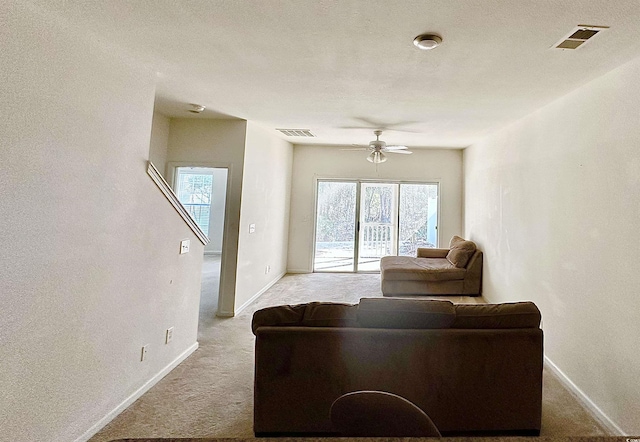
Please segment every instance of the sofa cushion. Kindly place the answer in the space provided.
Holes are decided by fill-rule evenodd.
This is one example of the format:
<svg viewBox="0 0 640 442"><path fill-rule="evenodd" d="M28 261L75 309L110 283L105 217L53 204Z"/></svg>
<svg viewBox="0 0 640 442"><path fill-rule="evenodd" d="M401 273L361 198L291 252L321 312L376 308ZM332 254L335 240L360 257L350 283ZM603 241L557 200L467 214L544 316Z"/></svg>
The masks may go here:
<svg viewBox="0 0 640 442"><path fill-rule="evenodd" d="M357 314L357 306L350 304L323 302L312 302L309 303L293 305L284 305L264 308L255 312L252 321L252 330L254 334L259 327L266 326L299 326L322 327L358 327Z"/></svg>
<svg viewBox="0 0 640 442"><path fill-rule="evenodd" d="M445 258L449 251L449 248L417 248L416 257L421 258Z"/></svg>
<svg viewBox="0 0 640 442"><path fill-rule="evenodd" d="M454 236L450 242L450 250L446 257L451 264L458 268L464 268L467 264L470 258L472 257L476 250L476 245L471 241L465 240L458 236Z"/></svg>
<svg viewBox="0 0 640 442"><path fill-rule="evenodd" d="M369 298L362 298L357 309L357 317L361 327L376 328L421 329L450 328L455 319L455 307L450 301L401 299Z"/></svg>
<svg viewBox="0 0 640 442"><path fill-rule="evenodd" d="M306 305L300 326L327 327L358 327L357 314L357 305L339 303L321 302L313 302Z"/></svg>
<svg viewBox="0 0 640 442"><path fill-rule="evenodd" d="M382 278L386 280L400 280L437 281L460 280L464 279L465 275L465 269L456 267L446 259L442 258L416 258L405 256L388 256L381 259L381 268Z"/></svg>
<svg viewBox="0 0 640 442"><path fill-rule="evenodd" d="M538 328L541 320L541 314L536 305L532 302L519 302L515 303L491 304L461 304L455 305L456 318L451 328L491 328L495 329L514 328Z"/></svg>
<svg viewBox="0 0 640 442"><path fill-rule="evenodd" d="M302 320L306 306L306 304L300 304L296 305L284 305L264 308L255 312L252 319L252 330L254 335L258 327L265 326L288 325L298 325Z"/></svg>

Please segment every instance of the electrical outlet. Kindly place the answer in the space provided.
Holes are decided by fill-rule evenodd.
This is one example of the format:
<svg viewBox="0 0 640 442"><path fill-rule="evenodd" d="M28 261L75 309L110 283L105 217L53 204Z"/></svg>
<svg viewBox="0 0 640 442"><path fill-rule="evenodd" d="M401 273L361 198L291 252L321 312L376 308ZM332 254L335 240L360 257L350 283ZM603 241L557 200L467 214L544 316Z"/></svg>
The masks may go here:
<svg viewBox="0 0 640 442"><path fill-rule="evenodd" d="M172 340L173 339L173 335L174 327L171 327L166 330L166 335L165 344L169 344Z"/></svg>
<svg viewBox="0 0 640 442"><path fill-rule="evenodd" d="M140 361L145 361L145 360L147 356L149 344L145 345L144 345L141 350L141 354Z"/></svg>
<svg viewBox="0 0 640 442"><path fill-rule="evenodd" d="M265 266L265 274L268 274L270 270L270 268L267 264L267 266Z"/></svg>
<svg viewBox="0 0 640 442"><path fill-rule="evenodd" d="M186 239L188 240L182 240L180 244L180 254L184 254L189 252L190 246L190 240Z"/></svg>

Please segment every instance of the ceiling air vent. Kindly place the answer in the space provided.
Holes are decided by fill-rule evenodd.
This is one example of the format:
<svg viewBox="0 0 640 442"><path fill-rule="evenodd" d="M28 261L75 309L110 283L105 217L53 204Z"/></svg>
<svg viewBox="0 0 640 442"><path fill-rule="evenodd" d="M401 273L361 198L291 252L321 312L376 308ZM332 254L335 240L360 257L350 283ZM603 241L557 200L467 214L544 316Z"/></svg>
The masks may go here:
<svg viewBox="0 0 640 442"><path fill-rule="evenodd" d="M577 49L601 31L608 29L608 26L601 26L579 25L552 47L559 49Z"/></svg>
<svg viewBox="0 0 640 442"><path fill-rule="evenodd" d="M287 136L296 137L316 137L307 129L275 129Z"/></svg>

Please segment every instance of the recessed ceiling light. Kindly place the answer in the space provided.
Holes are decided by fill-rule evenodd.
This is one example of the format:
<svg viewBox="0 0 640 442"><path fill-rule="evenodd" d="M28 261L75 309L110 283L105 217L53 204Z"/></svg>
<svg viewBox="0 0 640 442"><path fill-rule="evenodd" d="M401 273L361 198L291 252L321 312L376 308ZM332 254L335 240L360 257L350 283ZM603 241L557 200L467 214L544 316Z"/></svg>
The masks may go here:
<svg viewBox="0 0 640 442"><path fill-rule="evenodd" d="M413 39L413 44L418 48L422 50L430 50L436 48L442 42L442 38L438 35L434 34L422 34Z"/></svg>

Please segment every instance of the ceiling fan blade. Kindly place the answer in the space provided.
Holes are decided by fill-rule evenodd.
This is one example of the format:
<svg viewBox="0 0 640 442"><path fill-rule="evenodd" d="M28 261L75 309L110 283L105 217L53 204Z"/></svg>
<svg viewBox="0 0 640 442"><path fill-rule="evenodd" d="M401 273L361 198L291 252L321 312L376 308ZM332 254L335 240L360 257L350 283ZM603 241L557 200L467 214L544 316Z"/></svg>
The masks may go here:
<svg viewBox="0 0 640 442"><path fill-rule="evenodd" d="M350 117L354 120L359 121L366 124L363 126L340 126L340 128L347 129L373 129L382 130L383 132L390 131L412 133L422 133L418 130L403 129L402 127L413 125L421 122L419 121L399 121L395 123L384 123L371 118L361 117Z"/></svg>
<svg viewBox="0 0 640 442"><path fill-rule="evenodd" d="M343 148L339 150L346 151L366 151L371 150L367 147L362 147L358 148Z"/></svg>
<svg viewBox="0 0 640 442"><path fill-rule="evenodd" d="M384 132L394 132L415 133L424 133L421 131L416 130L400 129L394 129L390 127L386 126L338 126L339 129L348 129L369 130L367 131L374 130L381 130Z"/></svg>
<svg viewBox="0 0 640 442"><path fill-rule="evenodd" d="M388 145L383 149L391 151L392 150L404 150L408 149L408 147L403 145Z"/></svg>
<svg viewBox="0 0 640 442"><path fill-rule="evenodd" d="M390 151L384 151L387 153L406 154L412 154L412 151L404 150L388 150Z"/></svg>
<svg viewBox="0 0 640 442"><path fill-rule="evenodd" d="M355 120L363 122L371 128L376 128L385 131L416 132L411 130L405 130L398 127L409 126L420 122L418 121L411 120L405 121L397 121L394 123L378 121L378 120L372 118L362 117L351 117Z"/></svg>

